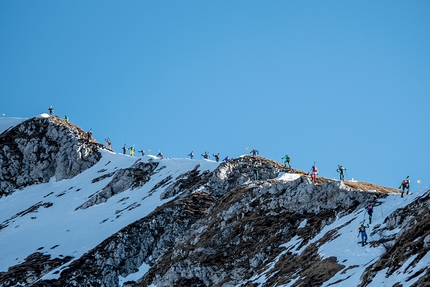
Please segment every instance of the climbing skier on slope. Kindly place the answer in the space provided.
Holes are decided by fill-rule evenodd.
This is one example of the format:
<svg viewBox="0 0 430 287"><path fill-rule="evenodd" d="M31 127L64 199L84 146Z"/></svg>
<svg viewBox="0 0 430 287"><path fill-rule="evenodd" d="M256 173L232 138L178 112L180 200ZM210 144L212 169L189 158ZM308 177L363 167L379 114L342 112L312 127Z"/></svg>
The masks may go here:
<svg viewBox="0 0 430 287"><path fill-rule="evenodd" d="M92 140L92 133L91 128L87 133L87 138L88 142L91 142Z"/></svg>
<svg viewBox="0 0 430 287"><path fill-rule="evenodd" d="M129 150L130 156L134 156L134 154L135 150L134 145L130 147Z"/></svg>
<svg viewBox="0 0 430 287"><path fill-rule="evenodd" d="M366 228L370 227L368 226L370 225L366 225L365 227L364 222L359 226L358 230L359 228L359 233L357 237L361 234L362 244L363 247L366 243L367 245L367 239Z"/></svg>
<svg viewBox="0 0 430 287"><path fill-rule="evenodd" d="M48 109L49 113L49 115L53 115L53 110L54 110L52 106L51 105Z"/></svg>
<svg viewBox="0 0 430 287"><path fill-rule="evenodd" d="M230 157L229 159L228 154L224 159L223 161L228 162L230 161Z"/></svg>
<svg viewBox="0 0 430 287"><path fill-rule="evenodd" d="M259 170L258 166L255 165L253 168L253 176L254 180L258 180L258 176Z"/></svg>
<svg viewBox="0 0 430 287"><path fill-rule="evenodd" d="M137 152L140 152L143 157L145 155L145 151L143 149Z"/></svg>
<svg viewBox="0 0 430 287"><path fill-rule="evenodd" d="M287 166L287 163L288 165L291 169L290 161L290 157L287 155L286 155L281 159L284 159L284 165Z"/></svg>
<svg viewBox="0 0 430 287"><path fill-rule="evenodd" d="M220 153L216 154L213 154L214 158L215 158L216 162L219 162L220 157L219 154Z"/></svg>
<svg viewBox="0 0 430 287"><path fill-rule="evenodd" d="M315 162L311 169L310 174L312 179L314 183L316 183L316 179L318 174L318 169L316 165L315 166Z"/></svg>
<svg viewBox="0 0 430 287"><path fill-rule="evenodd" d="M107 138L108 139L105 139L106 144L107 142L107 148L110 149L111 149L111 142L109 138Z"/></svg>
<svg viewBox="0 0 430 287"><path fill-rule="evenodd" d="M366 209L367 209L367 212L369 216L369 224L372 224L372 220L373 208L372 204L369 204Z"/></svg>
<svg viewBox="0 0 430 287"><path fill-rule="evenodd" d="M204 155L203 153L202 156L204 159L209 159L209 153L205 151Z"/></svg>
<svg viewBox="0 0 430 287"><path fill-rule="evenodd" d="M127 148L125 143L123 147L122 146L123 154L126 154Z"/></svg>
<svg viewBox="0 0 430 287"><path fill-rule="evenodd" d="M406 189L406 194L409 194L410 190L410 184L409 175L407 178L402 181L401 186L402 189L401 196L403 199L403 195Z"/></svg>
<svg viewBox="0 0 430 287"><path fill-rule="evenodd" d="M344 180L344 171L347 169L343 167L344 166L338 165L338 169L336 171L340 173L340 179L341 181Z"/></svg>
<svg viewBox="0 0 430 287"><path fill-rule="evenodd" d="M253 156L255 156L259 154L258 149L257 151L255 147L250 153L252 153Z"/></svg>
<svg viewBox="0 0 430 287"><path fill-rule="evenodd" d="M194 158L194 154L192 150L190 154L188 154L188 157L189 155L192 160Z"/></svg>

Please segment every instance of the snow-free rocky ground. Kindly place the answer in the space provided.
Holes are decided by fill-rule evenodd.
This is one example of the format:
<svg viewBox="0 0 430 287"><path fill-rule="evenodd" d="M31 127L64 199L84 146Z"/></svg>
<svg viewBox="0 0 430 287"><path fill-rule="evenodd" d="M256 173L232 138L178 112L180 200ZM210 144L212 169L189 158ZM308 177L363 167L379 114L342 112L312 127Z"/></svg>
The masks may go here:
<svg viewBox="0 0 430 287"><path fill-rule="evenodd" d="M28 120L4 118L0 119L0 225L0 286L256 286L430 286L430 241L429 188L414 191L402 199L397 190L366 183L319 178L315 185L303 172L261 157L243 156L228 163L219 163L209 160L195 160L175 158L162 159L151 156L137 157L115 153L93 139L89 140L80 128L55 116L42 115ZM368 230L369 243L362 248L357 228L363 220L368 223L365 207L369 202L375 205L373 221ZM259 180L252 180L252 168L256 164L259 168Z"/></svg>

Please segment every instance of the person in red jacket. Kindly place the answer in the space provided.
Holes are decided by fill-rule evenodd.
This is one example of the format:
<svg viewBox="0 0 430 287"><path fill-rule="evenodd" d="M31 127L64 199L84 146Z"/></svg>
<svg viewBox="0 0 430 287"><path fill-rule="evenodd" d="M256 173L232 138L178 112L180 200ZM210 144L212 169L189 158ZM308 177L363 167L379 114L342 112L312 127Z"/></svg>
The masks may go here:
<svg viewBox="0 0 430 287"><path fill-rule="evenodd" d="M310 174L312 179L315 184L316 182L317 175L318 173L318 169L316 165L314 164L311 169Z"/></svg>

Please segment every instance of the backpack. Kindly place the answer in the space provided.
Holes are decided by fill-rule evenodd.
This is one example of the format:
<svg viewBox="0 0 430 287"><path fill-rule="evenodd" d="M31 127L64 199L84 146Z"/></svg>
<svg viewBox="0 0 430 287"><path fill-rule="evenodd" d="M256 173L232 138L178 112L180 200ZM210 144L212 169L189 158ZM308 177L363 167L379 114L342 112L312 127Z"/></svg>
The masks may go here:
<svg viewBox="0 0 430 287"><path fill-rule="evenodd" d="M361 225L359 228L360 233L361 232L365 232L365 227Z"/></svg>
<svg viewBox="0 0 430 287"><path fill-rule="evenodd" d="M313 166L312 168L313 172L318 172L318 170L316 166Z"/></svg>
<svg viewBox="0 0 430 287"><path fill-rule="evenodd" d="M407 180L403 180L402 183L402 185L406 185L407 184Z"/></svg>

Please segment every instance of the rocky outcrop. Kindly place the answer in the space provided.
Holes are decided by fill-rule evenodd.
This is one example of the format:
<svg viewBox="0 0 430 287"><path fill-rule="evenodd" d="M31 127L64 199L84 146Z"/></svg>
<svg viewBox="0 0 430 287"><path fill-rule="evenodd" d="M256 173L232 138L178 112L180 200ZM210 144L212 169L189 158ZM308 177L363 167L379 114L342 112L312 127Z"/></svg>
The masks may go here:
<svg viewBox="0 0 430 287"><path fill-rule="evenodd" d="M168 203L156 210L146 217L124 228L104 241L98 246L80 258L74 261L62 271L59 279L32 282L31 286L59 286L63 287L72 286L118 286L118 276L126 276L137 271L142 264L151 264L171 249L174 244L182 238L184 233L200 218L204 215L206 210L214 203L214 198L209 194L200 192L188 195L184 200Z"/></svg>
<svg viewBox="0 0 430 287"><path fill-rule="evenodd" d="M129 188L134 189L140 187L150 180L151 177L154 173L158 165L158 162L154 162L144 163L137 160L131 167L122 169L114 173L112 180L102 190L91 196L89 200L77 208L85 209L94 205L100 204L107 201L111 197L124 191ZM111 176L113 174L109 174L101 177ZM99 180L94 178L93 182L97 182Z"/></svg>
<svg viewBox="0 0 430 287"><path fill-rule="evenodd" d="M57 117L39 118L35 117L25 121L18 125L4 132L0 136L0 166L2 166L0 173L0 196L8 195L15 189L24 187L34 184L47 182L53 177L58 180L71 178L92 166L99 160L101 156L97 149L102 146L94 141L88 141L86 133L76 126Z"/></svg>
<svg viewBox="0 0 430 287"><path fill-rule="evenodd" d="M377 226L373 232L374 236L381 238L373 243L374 246L383 245L386 251L378 261L368 267L363 277L363 282L360 286L365 286L370 282L379 271L386 269L388 277L399 271L408 259L413 258L406 268L406 270L418 264L420 260L430 252L430 209L429 205L430 197L430 190L411 204L404 208L397 210L385 218L385 227ZM414 273L408 272L409 281L418 276L423 277L412 286L430 286L430 270L429 266L421 266L423 267Z"/></svg>
<svg viewBox="0 0 430 287"><path fill-rule="evenodd" d="M49 271L54 269L66 263L72 259L72 257L68 256L61 258L57 258L51 259L49 255L45 255L39 252L37 252L32 254L27 257L24 263L9 268L8 272L0 273L0 286L29 286L33 283L37 281L41 276L45 274Z"/></svg>
<svg viewBox="0 0 430 287"><path fill-rule="evenodd" d="M327 225L333 222L339 213L347 213L362 207L362 202L374 201L374 193L352 190L340 182L327 182L322 185L315 185L305 176L291 182L273 181L257 181L255 186L237 184L220 197L203 218L194 224L177 244L160 258L137 286L196 286L236 286L267 268L262 262L271 262L284 251L281 245L299 235L303 240L302 245L305 245ZM302 255L283 255L279 260L279 265L271 272L285 278L296 273L299 265L306 280L303 286L311 282L317 282L321 284L343 268L335 259L324 259L319 256L316 247L329 239L323 237L319 242L306 249ZM301 265L293 264L284 264L284 262L305 262ZM300 223L307 220L307 226L299 228ZM213 173L220 174L223 166ZM322 270L323 276L314 270ZM238 168L242 168L239 163L234 163ZM211 189L205 186L202 190Z"/></svg>

